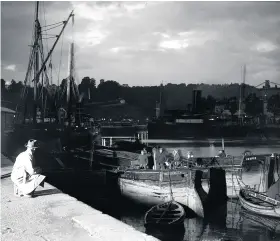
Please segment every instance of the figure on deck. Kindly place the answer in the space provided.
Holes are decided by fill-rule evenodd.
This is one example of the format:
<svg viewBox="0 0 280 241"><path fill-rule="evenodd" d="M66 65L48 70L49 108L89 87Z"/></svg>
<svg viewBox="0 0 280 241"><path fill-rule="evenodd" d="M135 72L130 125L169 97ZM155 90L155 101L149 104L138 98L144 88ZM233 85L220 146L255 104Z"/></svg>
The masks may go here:
<svg viewBox="0 0 280 241"><path fill-rule="evenodd" d="M23 152L18 155L14 164L13 169L11 175L11 180L13 181L14 185L14 194L17 196L23 196L32 197L34 194L36 188L40 185L43 187L44 183L45 176L40 174L40 168L34 168L33 165L34 151L39 147L37 141L32 139L28 141L28 142L25 146L27 149Z"/></svg>
<svg viewBox="0 0 280 241"><path fill-rule="evenodd" d="M174 149L172 155L173 153L173 159L172 166L170 167L174 168L179 167L181 165L182 161L182 155L181 150L178 150Z"/></svg>
<svg viewBox="0 0 280 241"><path fill-rule="evenodd" d="M153 169L154 164L153 151L153 149L151 152L147 152L148 162L148 169Z"/></svg>
<svg viewBox="0 0 280 241"><path fill-rule="evenodd" d="M144 154L148 154L148 153L145 147L143 148Z"/></svg>
<svg viewBox="0 0 280 241"><path fill-rule="evenodd" d="M143 149L141 152L141 155L139 155L138 160L139 160L140 168L142 168L146 169L146 168L148 164L148 157L146 153L145 153Z"/></svg>
<svg viewBox="0 0 280 241"><path fill-rule="evenodd" d="M222 158L226 157L226 155L225 150L220 150L217 156L215 157L221 157Z"/></svg>
<svg viewBox="0 0 280 241"><path fill-rule="evenodd" d="M157 168L157 160L158 156L159 152L158 154L158 150L155 146L152 150L153 164L153 169L156 170Z"/></svg>
<svg viewBox="0 0 280 241"><path fill-rule="evenodd" d="M166 164L167 158L167 154L165 150L164 149L160 147L159 150L159 154L156 161L157 161L157 169L166 169L165 162Z"/></svg>

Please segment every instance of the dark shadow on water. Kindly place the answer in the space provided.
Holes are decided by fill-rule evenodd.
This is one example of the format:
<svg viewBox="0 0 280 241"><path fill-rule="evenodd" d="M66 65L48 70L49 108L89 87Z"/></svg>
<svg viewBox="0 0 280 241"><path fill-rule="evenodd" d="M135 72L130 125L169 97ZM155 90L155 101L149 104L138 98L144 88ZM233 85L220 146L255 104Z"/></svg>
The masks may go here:
<svg viewBox="0 0 280 241"><path fill-rule="evenodd" d="M212 226L213 227L221 229L225 229L226 228L227 212L227 204L225 204L218 208L217 208L208 214L208 216L206 216L204 220L205 224L208 224Z"/></svg>
<svg viewBox="0 0 280 241"><path fill-rule="evenodd" d="M270 240L280 240L280 219L275 218L271 217L267 217L253 213L248 211L243 208L241 208L240 212L240 216L241 216L244 222L246 222L252 227L259 229L263 228L264 229L267 231L267 235Z"/></svg>
<svg viewBox="0 0 280 241"><path fill-rule="evenodd" d="M186 214L186 218L191 219L197 217L197 215L193 210L186 206L182 204L182 205L184 209Z"/></svg>
<svg viewBox="0 0 280 241"><path fill-rule="evenodd" d="M149 235L151 235L163 241L180 241L184 240L185 232L186 231L184 225L177 227L167 227L159 228L161 227L155 228L146 228L145 233Z"/></svg>
<svg viewBox="0 0 280 241"><path fill-rule="evenodd" d="M48 190L44 190L36 191L34 193L34 197L36 197L48 195L58 194L62 193L60 190L56 189L46 189Z"/></svg>

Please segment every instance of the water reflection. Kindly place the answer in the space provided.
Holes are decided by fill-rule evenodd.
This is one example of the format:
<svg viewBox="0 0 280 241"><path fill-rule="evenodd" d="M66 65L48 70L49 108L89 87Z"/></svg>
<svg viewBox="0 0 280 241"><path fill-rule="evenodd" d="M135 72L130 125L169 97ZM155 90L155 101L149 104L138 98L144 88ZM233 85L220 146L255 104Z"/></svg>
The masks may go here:
<svg viewBox="0 0 280 241"><path fill-rule="evenodd" d="M240 229L246 228L246 232L244 233L245 237L258 236L259 238L253 240L280 240L280 220L278 219L265 217L249 212L242 208L240 209L241 225ZM268 239L265 238L270 238Z"/></svg>
<svg viewBox="0 0 280 241"><path fill-rule="evenodd" d="M198 218L200 217L192 218L186 217L183 228L175 229L145 229L144 224L144 216L145 212L143 209L139 210L135 207L130 206L131 209L121 210L119 211L123 214L118 218L122 221L132 226L138 230L153 236L163 241L227 241L271 241L280 240L280 220L263 217L255 214L250 213L240 207L239 203L229 201L227 205L214 213L206 219Z"/></svg>
<svg viewBox="0 0 280 241"><path fill-rule="evenodd" d="M240 233L236 228L231 225L228 225L227 218L228 208L233 207L228 204L218 209L220 210L215 210L215 213L212 213L208 218L203 220L201 219L196 219L201 221L199 225L197 221L195 224L196 228L196 235L194 235L195 239L190 239L190 235L187 235L184 240L196 240L194 241L200 240L198 241L209 240L225 240L232 241L236 240L237 241L242 240ZM190 225L191 219L186 222Z"/></svg>

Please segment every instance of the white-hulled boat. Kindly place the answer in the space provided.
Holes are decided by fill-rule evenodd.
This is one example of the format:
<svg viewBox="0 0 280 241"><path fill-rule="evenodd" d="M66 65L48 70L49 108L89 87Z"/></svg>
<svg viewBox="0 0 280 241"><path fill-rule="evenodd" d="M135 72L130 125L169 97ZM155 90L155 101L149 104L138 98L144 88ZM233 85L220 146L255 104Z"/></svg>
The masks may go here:
<svg viewBox="0 0 280 241"><path fill-rule="evenodd" d="M146 170L142 169L136 170L127 170L123 173L119 174L118 182L122 196L135 202L147 206L153 206L173 200L189 208L201 217L205 217L205 214L209 208L209 203L222 203L226 198L226 182L220 178L226 178L224 172L222 177L221 175L215 176L216 171L206 170L215 175L211 175L199 169L191 168L192 169L182 168L184 169L170 170ZM201 185L202 179L205 174L210 176L210 185L211 183L211 179L219 178L221 183L215 182L215 187L209 188L209 193L207 194ZM214 192L218 196L212 195ZM171 195L170 189L172 189L172 193ZM222 171L221 168L218 172ZM212 205L214 208L215 204Z"/></svg>
<svg viewBox="0 0 280 241"><path fill-rule="evenodd" d="M280 202L265 195L254 191L243 189L242 189L239 196L240 202L243 208L250 211L261 215L273 217L280 218Z"/></svg>
<svg viewBox="0 0 280 241"><path fill-rule="evenodd" d="M240 202L243 208L252 212L262 215L271 217L280 218L280 175L279 177L280 171L280 160L279 155L272 154L272 156L266 159L263 164L263 168L261 181L259 186L259 190L255 190L248 188L244 188L240 190L239 196Z"/></svg>
<svg viewBox="0 0 280 241"><path fill-rule="evenodd" d="M191 170L186 169L168 170L160 170L130 169L132 170L127 170L123 173L119 175L118 182L122 196L135 202L146 206L153 206L164 203L168 202L172 199L170 191L170 185L171 185L174 201L175 201L188 207L194 211L198 216L204 217L204 211L202 202L197 192L194 187L194 182L193 182L195 173Z"/></svg>

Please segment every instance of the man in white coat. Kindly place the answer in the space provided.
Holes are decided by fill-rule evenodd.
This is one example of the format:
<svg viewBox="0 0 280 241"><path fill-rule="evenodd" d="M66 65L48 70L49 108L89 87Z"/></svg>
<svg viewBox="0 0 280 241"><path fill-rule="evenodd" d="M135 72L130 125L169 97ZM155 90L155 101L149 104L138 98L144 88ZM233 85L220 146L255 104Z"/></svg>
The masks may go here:
<svg viewBox="0 0 280 241"><path fill-rule="evenodd" d="M13 181L14 185L14 194L17 196L23 196L32 197L36 188L40 185L43 186L44 179L47 178L43 175L39 174L40 170L38 169L40 168L34 169L33 164L34 152L37 147L38 149L38 143L37 141L32 139L32 140L27 141L29 142L24 146L28 149L18 155L14 164L13 169L11 175L11 180Z"/></svg>

